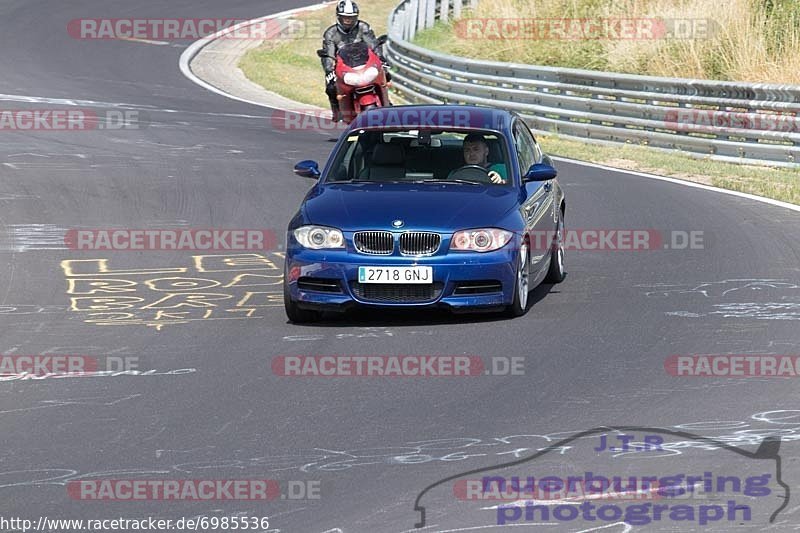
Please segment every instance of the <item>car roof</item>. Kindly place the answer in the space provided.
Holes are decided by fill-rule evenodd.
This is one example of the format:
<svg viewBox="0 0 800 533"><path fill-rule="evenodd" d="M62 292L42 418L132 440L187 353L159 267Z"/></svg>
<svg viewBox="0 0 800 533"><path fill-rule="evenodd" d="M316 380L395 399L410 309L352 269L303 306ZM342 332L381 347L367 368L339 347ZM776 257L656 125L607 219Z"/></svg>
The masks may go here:
<svg viewBox="0 0 800 533"><path fill-rule="evenodd" d="M389 129L404 128L437 129L442 128L488 130L503 131L509 128L515 114L505 110L482 106L438 104L440 105L408 105L376 108L360 113L350 125L348 131L359 129Z"/></svg>

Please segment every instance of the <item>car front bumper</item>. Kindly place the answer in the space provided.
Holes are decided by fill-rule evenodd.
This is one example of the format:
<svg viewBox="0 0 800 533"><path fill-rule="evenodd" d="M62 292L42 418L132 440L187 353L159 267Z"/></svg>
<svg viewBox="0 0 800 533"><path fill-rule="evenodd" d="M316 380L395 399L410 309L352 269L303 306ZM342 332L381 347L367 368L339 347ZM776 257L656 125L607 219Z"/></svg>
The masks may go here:
<svg viewBox="0 0 800 533"><path fill-rule="evenodd" d="M513 241L499 250L485 253L469 252L455 252L427 257L366 255L342 250L309 250L298 246L287 251L285 276L289 297L301 307L313 309L344 310L357 305L392 308L415 307L446 307L454 311L507 306L513 302L518 250ZM424 285L410 284L358 284L358 266L432 266L433 283Z"/></svg>

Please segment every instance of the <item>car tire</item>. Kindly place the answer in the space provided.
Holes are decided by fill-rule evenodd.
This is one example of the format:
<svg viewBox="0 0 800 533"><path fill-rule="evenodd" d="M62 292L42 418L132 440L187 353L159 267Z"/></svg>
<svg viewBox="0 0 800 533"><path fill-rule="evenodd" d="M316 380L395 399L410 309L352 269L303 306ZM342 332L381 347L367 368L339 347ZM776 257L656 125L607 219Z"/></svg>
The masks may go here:
<svg viewBox="0 0 800 533"><path fill-rule="evenodd" d="M528 243L524 242L520 248L520 252L518 256L518 263L516 271L516 279L514 289L514 298L512 304L507 307L506 314L511 317L518 317L523 315L527 312L528 304L528 298L530 290L529 281L530 268L529 247Z"/></svg>
<svg viewBox="0 0 800 533"><path fill-rule="evenodd" d="M284 280L284 303L286 315L290 322L295 323L306 323L316 321L320 319L321 315L320 311L301 309L296 302L291 299L287 282Z"/></svg>
<svg viewBox="0 0 800 533"><path fill-rule="evenodd" d="M564 259L565 255L564 250L564 226L563 213L559 209L559 216L557 224L556 236L555 237L556 241L551 248L551 256L550 265L546 276L544 282L553 284L562 282L566 276L564 264Z"/></svg>

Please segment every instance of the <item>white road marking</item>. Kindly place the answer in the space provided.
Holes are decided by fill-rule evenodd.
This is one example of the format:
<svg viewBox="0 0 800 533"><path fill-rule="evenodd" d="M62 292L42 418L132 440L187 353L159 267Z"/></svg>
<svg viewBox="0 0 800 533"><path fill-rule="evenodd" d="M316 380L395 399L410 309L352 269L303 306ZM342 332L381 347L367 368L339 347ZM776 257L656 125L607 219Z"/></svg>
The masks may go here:
<svg viewBox="0 0 800 533"><path fill-rule="evenodd" d="M621 525L625 528L619 533L627 533L633 530L633 526L625 522L617 522L605 525L582 530L575 533L588 533L593 531L597 531L610 528L616 526Z"/></svg>
<svg viewBox="0 0 800 533"><path fill-rule="evenodd" d="M238 28L273 19L286 18L297 13L314 11L327 7L331 3L323 3L305 7L297 8L258 18L246 21L222 30L198 40L192 43L181 55L179 59L179 67L182 73L189 79L198 85L212 92L231 99L271 109L277 109L277 108L230 94L206 82L195 75L191 70L189 65L192 59L199 53L202 48L211 43L223 34L235 32Z"/></svg>
<svg viewBox="0 0 800 533"><path fill-rule="evenodd" d="M170 42L138 38L128 37L121 37L117 40L143 43L146 44L150 44L162 46L171 44Z"/></svg>
<svg viewBox="0 0 800 533"><path fill-rule="evenodd" d="M7 232L0 233L0 251L6 251L23 252L31 250L63 250L68 249L64 240L67 229L53 224L13 224L8 226Z"/></svg>
<svg viewBox="0 0 800 533"><path fill-rule="evenodd" d="M612 171L616 173L621 173L663 181L686 186L740 197L768 204L798 212L800 212L800 205L793 204L742 192L729 190L684 180L642 172L616 168L599 164L555 156L551 156L552 159L569 163Z"/></svg>

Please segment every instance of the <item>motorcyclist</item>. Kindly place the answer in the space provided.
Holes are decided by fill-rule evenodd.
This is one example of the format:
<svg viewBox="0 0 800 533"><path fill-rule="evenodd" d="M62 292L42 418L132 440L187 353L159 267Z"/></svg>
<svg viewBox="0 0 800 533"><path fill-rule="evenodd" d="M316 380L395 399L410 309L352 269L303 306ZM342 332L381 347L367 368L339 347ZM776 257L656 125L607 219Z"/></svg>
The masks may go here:
<svg viewBox="0 0 800 533"><path fill-rule="evenodd" d="M326 94L328 95L334 122L340 119L337 95L335 70L337 53L344 45L363 41L376 52L384 65L386 65L386 61L378 50L379 42L369 24L358 19L359 9L357 3L351 0L340 0L337 6L336 12L337 22L325 30L323 37L321 64L325 72Z"/></svg>

